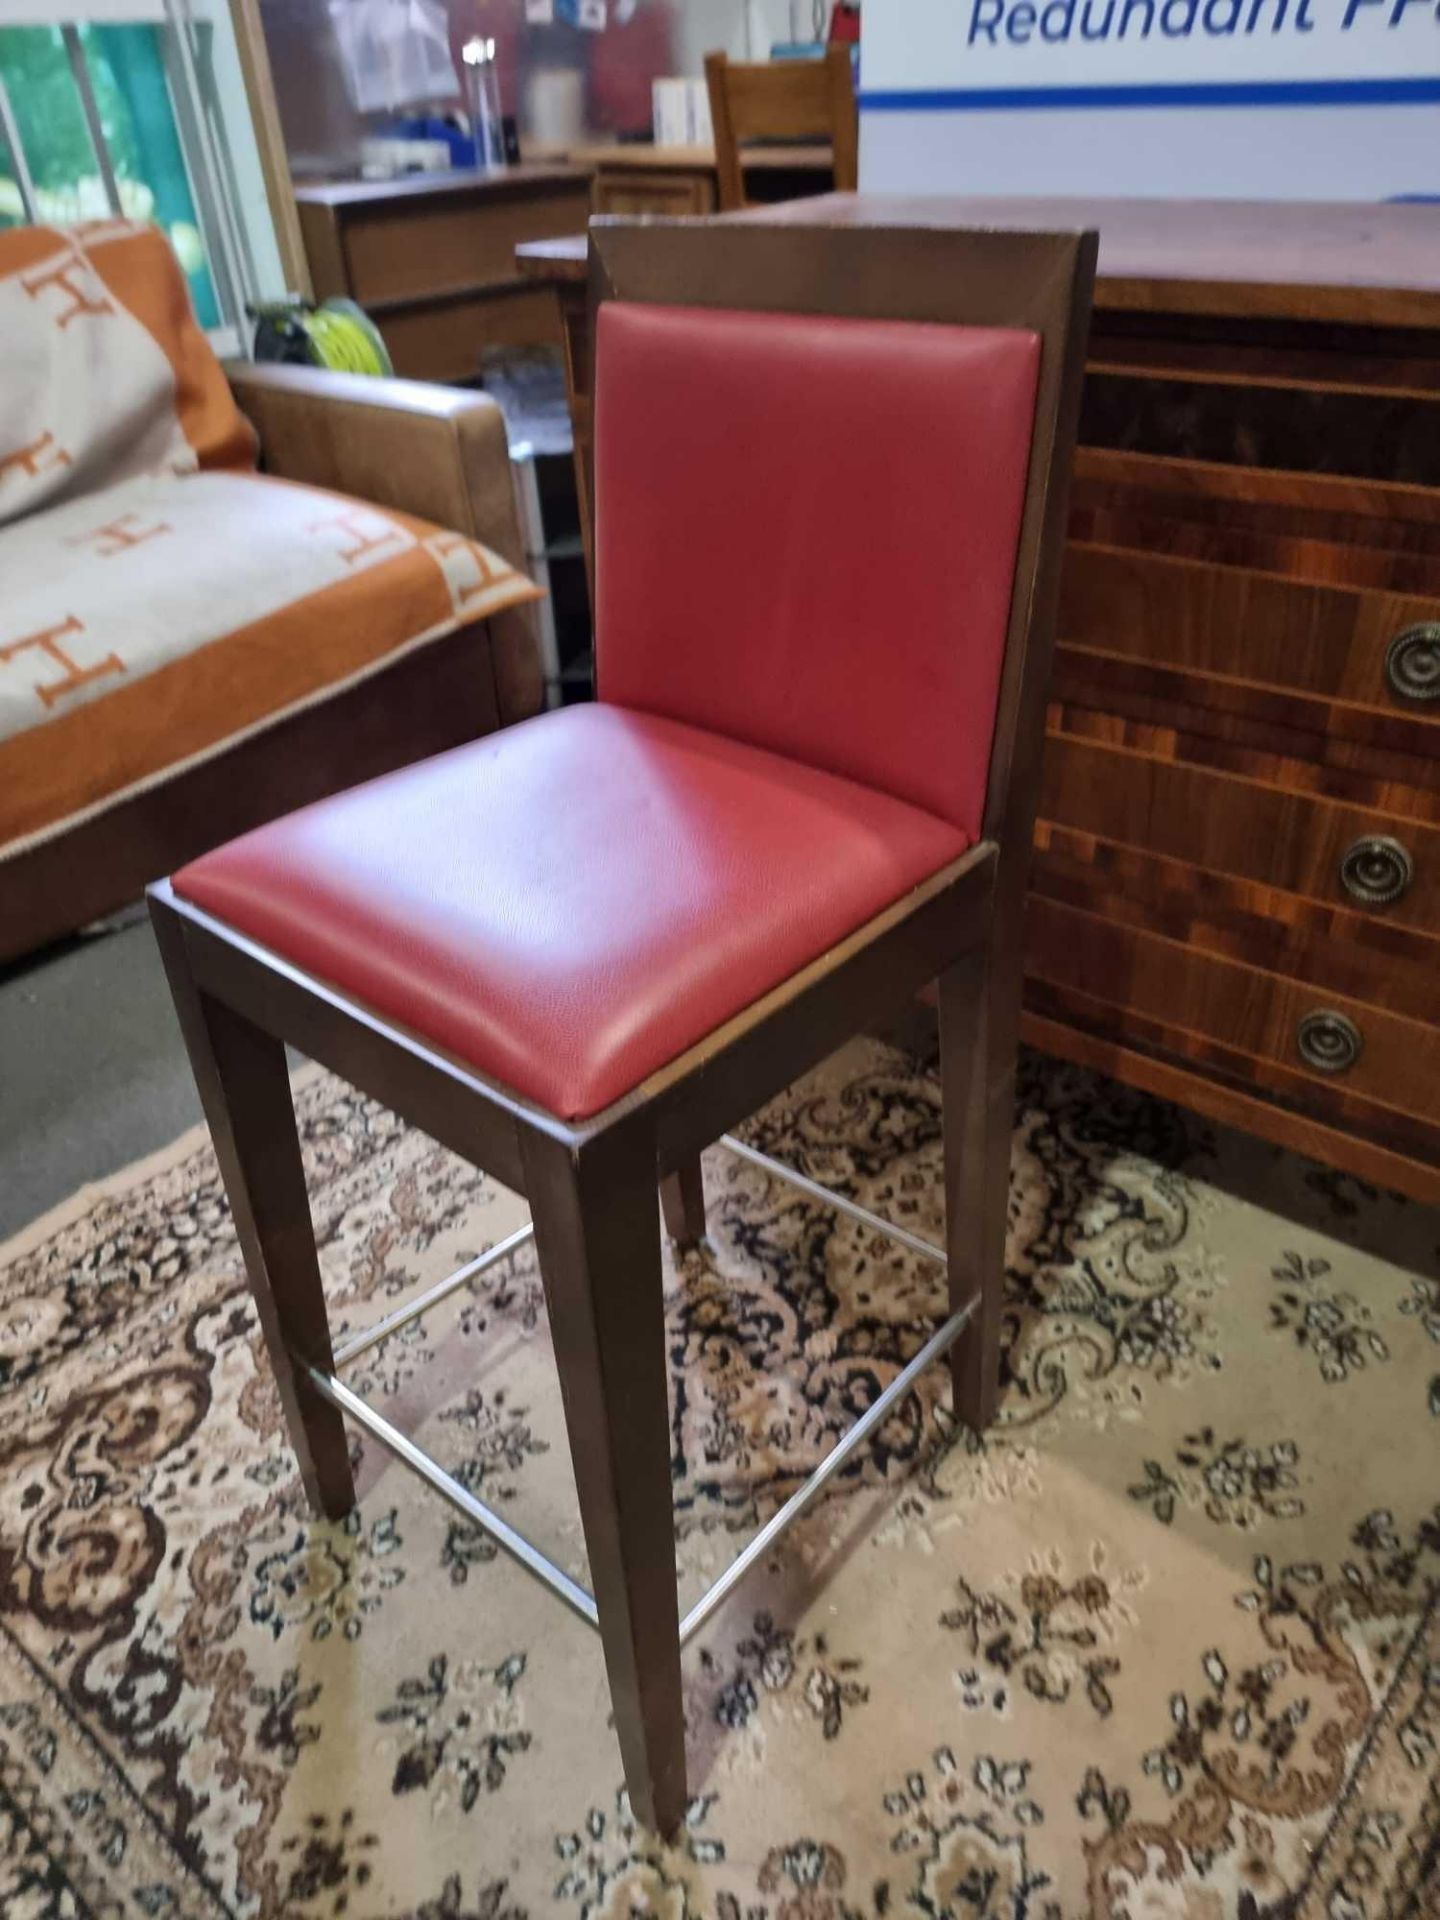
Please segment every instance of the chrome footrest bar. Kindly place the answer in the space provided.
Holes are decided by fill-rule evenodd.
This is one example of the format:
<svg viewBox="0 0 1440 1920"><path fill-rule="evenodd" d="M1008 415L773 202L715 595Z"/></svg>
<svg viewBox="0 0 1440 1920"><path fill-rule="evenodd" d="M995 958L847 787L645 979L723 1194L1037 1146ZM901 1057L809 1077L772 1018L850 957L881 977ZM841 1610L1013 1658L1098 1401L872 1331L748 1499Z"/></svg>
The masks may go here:
<svg viewBox="0 0 1440 1920"><path fill-rule="evenodd" d="M947 1257L944 1249L904 1228L891 1223L849 1199L825 1187L729 1134L724 1134L719 1142L728 1150L822 1204L895 1241L921 1257L946 1265Z"/></svg>
<svg viewBox="0 0 1440 1920"><path fill-rule="evenodd" d="M296 1364L323 1398L358 1423L588 1624L598 1630L598 1609L589 1593L339 1379L297 1360ZM949 1318L841 1438L819 1466L772 1517L684 1617L679 1627L682 1648L731 1594L755 1564L803 1514L839 1470L908 1392L918 1377L955 1342L972 1317L978 1302L973 1300ZM376 1324L337 1344L332 1355L337 1369L372 1348L533 1238L531 1222ZM877 1215L728 1134L720 1142L738 1156L816 1200L919 1255L945 1266L945 1250Z"/></svg>
<svg viewBox="0 0 1440 1920"><path fill-rule="evenodd" d="M682 1648L716 1611L764 1553L796 1522L838 1471L912 1387L916 1379L955 1342L972 1317L978 1304L978 1297L950 1317L833 1447L822 1463L744 1548L738 1557L695 1604L681 1621L679 1638Z"/></svg>
<svg viewBox="0 0 1440 1920"><path fill-rule="evenodd" d="M354 1420L482 1530L515 1561L550 1590L592 1628L599 1629L597 1605L590 1594L409 1439L333 1375L325 1374L302 1361L296 1363L322 1397Z"/></svg>
<svg viewBox="0 0 1440 1920"><path fill-rule="evenodd" d="M333 1361L338 1370L438 1304L455 1291L484 1272L533 1238L533 1223L527 1223L443 1280L368 1328L349 1336L333 1348Z"/></svg>

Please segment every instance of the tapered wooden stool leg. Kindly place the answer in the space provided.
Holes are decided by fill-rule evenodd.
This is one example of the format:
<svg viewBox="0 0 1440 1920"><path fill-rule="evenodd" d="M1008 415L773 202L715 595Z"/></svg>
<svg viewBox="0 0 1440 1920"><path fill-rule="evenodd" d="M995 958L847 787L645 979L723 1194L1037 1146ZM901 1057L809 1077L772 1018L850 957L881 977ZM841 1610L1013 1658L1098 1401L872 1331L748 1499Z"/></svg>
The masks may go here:
<svg viewBox="0 0 1440 1920"><path fill-rule="evenodd" d="M683 1248L696 1245L704 1238L706 1227L705 1202L701 1162L697 1155L663 1179L660 1186L663 1215L667 1234L676 1245Z"/></svg>
<svg viewBox="0 0 1440 1920"><path fill-rule="evenodd" d="M956 1415L975 1431L983 1431L994 1420L999 1398L1000 1346L1015 1080L1015 1044L1004 1040L1005 1009L997 1004L997 987L987 945L942 974L939 984L940 1058L943 1106L948 1284L952 1312L979 1295L978 1310L949 1354Z"/></svg>
<svg viewBox="0 0 1440 1920"><path fill-rule="evenodd" d="M532 1209L616 1724L632 1807L642 1823L665 1835L678 1828L687 1806L660 1249L654 1211L655 1159L652 1140L602 1135L574 1155L564 1146L528 1133L523 1142L527 1192Z"/></svg>
<svg viewBox="0 0 1440 1920"><path fill-rule="evenodd" d="M342 1416L312 1390L291 1361L292 1351L326 1373L333 1371L331 1344L283 1044L217 1001L201 994L191 976L182 930L172 915L158 905L151 913L240 1243L289 1433L312 1510L333 1518L344 1517L356 1500Z"/></svg>

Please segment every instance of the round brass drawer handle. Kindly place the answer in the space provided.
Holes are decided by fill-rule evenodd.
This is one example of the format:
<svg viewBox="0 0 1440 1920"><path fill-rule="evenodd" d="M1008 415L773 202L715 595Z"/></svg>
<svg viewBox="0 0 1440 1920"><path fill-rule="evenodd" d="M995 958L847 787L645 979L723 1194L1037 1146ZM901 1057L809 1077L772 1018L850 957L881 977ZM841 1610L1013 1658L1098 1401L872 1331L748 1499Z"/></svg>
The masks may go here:
<svg viewBox="0 0 1440 1920"><path fill-rule="evenodd" d="M1353 1067L1363 1052L1363 1039L1359 1029L1347 1016L1332 1010L1320 1009L1303 1016L1297 1030L1297 1047L1302 1058L1312 1069L1329 1074L1341 1074Z"/></svg>
<svg viewBox="0 0 1440 1920"><path fill-rule="evenodd" d="M1390 689L1398 697L1410 701L1425 702L1440 699L1440 622L1422 622L1403 629L1390 643L1385 658L1385 674Z"/></svg>
<svg viewBox="0 0 1440 1920"><path fill-rule="evenodd" d="M1414 877L1414 863L1408 850L1394 837L1382 835L1366 835L1356 840L1342 856L1339 869L1341 884L1351 897L1368 905L1379 906L1395 902L1409 889Z"/></svg>

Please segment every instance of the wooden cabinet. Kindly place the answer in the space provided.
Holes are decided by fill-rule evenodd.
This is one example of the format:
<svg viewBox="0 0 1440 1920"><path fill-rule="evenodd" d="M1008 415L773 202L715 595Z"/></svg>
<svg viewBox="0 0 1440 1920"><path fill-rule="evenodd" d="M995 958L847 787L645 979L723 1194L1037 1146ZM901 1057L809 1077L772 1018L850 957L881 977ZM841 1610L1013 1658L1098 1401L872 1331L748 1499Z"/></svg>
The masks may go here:
<svg viewBox="0 0 1440 1920"><path fill-rule="evenodd" d="M552 291L516 268L517 245L581 233L591 213L689 216L713 213L719 199L714 157L710 148L659 148L641 144L586 147L555 161L515 166L489 176L464 172L302 186L295 197L316 299L346 295L364 307L380 327L398 374L433 380L462 381L474 378L485 347L561 343L560 320ZM830 152L822 146L764 148L747 158L747 181L756 198L820 192L830 185Z"/></svg>
<svg viewBox="0 0 1440 1920"><path fill-rule="evenodd" d="M519 166L491 175L468 173L405 177L385 182L347 182L299 188L296 197L316 298L345 294L363 306L380 327L399 375L438 380L466 380L475 376L485 346L560 343L553 300L515 269L515 246L523 240L566 234L584 226L589 210L589 172L569 166Z"/></svg>

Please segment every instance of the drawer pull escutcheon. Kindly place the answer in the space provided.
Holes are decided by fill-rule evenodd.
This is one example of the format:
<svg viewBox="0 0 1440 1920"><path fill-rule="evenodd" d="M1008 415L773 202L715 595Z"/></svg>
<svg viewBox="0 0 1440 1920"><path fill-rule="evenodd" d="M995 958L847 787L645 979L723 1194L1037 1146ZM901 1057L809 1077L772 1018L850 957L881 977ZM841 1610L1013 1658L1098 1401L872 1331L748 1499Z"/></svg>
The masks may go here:
<svg viewBox="0 0 1440 1920"><path fill-rule="evenodd" d="M1363 1038L1355 1023L1339 1012L1324 1009L1313 1011L1302 1018L1297 1029L1297 1047L1302 1058L1312 1069L1329 1074L1341 1074L1353 1067L1363 1051Z"/></svg>
<svg viewBox="0 0 1440 1920"><path fill-rule="evenodd" d="M1406 627L1390 642L1385 658L1385 675L1391 691L1402 699L1425 702L1440 699L1440 622L1425 622Z"/></svg>
<svg viewBox="0 0 1440 1920"><path fill-rule="evenodd" d="M1356 840L1345 852L1340 861L1340 878L1345 891L1355 900L1374 906L1389 904L1400 898L1410 888L1414 875L1413 859L1404 845L1393 837L1381 835L1366 835Z"/></svg>

